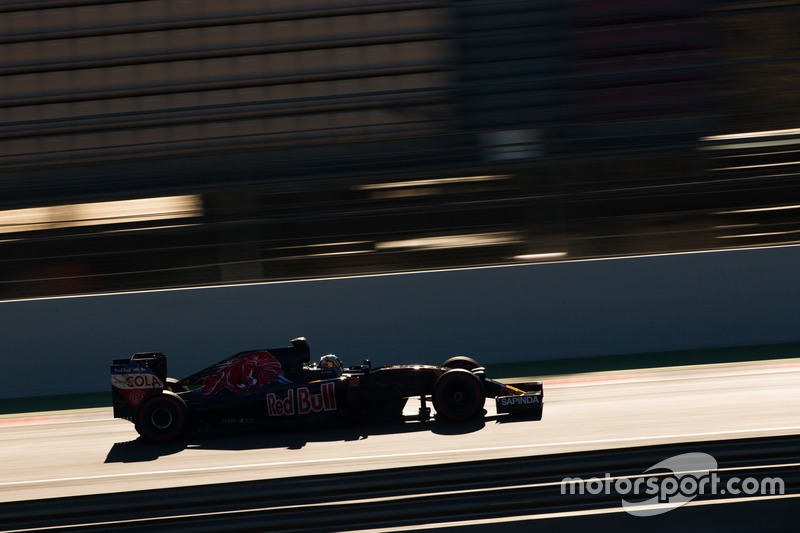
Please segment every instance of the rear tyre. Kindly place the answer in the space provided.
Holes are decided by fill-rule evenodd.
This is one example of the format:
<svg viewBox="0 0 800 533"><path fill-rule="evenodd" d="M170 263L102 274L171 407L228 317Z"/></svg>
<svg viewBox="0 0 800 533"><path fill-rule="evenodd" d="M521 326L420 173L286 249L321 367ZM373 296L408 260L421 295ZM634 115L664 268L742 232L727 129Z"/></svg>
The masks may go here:
<svg viewBox="0 0 800 533"><path fill-rule="evenodd" d="M446 420L459 421L470 419L482 414L486 396L483 382L476 376L466 369L455 368L444 373L434 382L432 398L435 410L438 416Z"/></svg>
<svg viewBox="0 0 800 533"><path fill-rule="evenodd" d="M176 394L166 391L145 398L138 407L134 417L135 427L138 433L146 439L157 442L164 442L173 440L183 433L186 420L186 407L184 401Z"/></svg>
<svg viewBox="0 0 800 533"><path fill-rule="evenodd" d="M477 368L480 368L481 366L477 361L469 357L465 356L456 356L448 359L442 363L442 367L451 369L455 368L459 368L464 369L471 371Z"/></svg>

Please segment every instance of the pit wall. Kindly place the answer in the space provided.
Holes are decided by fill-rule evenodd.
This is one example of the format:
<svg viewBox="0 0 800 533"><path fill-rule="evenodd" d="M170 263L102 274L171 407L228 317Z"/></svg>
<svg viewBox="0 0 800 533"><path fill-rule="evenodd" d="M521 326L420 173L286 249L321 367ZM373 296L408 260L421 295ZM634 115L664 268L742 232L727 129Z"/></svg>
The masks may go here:
<svg viewBox="0 0 800 533"><path fill-rule="evenodd" d="M438 363L453 355L470 355L485 364L549 359L795 342L800 341L800 246L550 263L403 274L89 296L0 302L0 347L4 370L0 375L0 399L101 391L108 387L110 360L143 351L162 351L168 356L169 376L181 378L241 350L285 346L295 336L307 336L314 357L336 352L347 366L369 357L374 365L400 363ZM647 366L647 356L642 354L642 367Z"/></svg>

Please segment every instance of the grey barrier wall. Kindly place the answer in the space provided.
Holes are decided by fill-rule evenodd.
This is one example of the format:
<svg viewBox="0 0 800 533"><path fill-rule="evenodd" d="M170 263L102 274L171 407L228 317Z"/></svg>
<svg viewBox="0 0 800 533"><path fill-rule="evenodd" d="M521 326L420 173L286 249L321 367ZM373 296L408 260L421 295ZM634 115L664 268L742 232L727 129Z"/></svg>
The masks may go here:
<svg viewBox="0 0 800 533"><path fill-rule="evenodd" d="M162 351L168 356L169 374L179 378L239 351L288 345L290 338L303 335L309 339L313 357L335 352L349 365L370 357L374 364L407 363L437 363L454 354L469 354L485 364L573 357L777 343L800 341L799 246L553 263L250 285L1 302L0 306L3 370L0 374L0 398L101 391L108 387L110 361L141 351Z"/></svg>

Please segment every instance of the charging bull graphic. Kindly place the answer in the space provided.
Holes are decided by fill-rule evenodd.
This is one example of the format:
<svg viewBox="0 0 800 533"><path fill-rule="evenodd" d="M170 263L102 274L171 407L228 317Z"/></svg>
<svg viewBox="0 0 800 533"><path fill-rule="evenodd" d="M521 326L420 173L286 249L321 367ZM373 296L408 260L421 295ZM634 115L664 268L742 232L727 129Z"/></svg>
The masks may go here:
<svg viewBox="0 0 800 533"><path fill-rule="evenodd" d="M199 393L205 395L214 395L224 390L237 394L271 383L283 375L283 371L280 362L267 351L263 350L242 355L221 364L214 372L203 379Z"/></svg>

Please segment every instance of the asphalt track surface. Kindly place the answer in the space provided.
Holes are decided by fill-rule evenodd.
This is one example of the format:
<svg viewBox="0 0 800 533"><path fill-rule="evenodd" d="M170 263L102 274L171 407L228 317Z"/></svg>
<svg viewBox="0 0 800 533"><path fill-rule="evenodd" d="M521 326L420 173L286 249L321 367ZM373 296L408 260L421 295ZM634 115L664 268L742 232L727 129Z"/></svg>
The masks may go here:
<svg viewBox="0 0 800 533"><path fill-rule="evenodd" d="M800 434L800 358L755 363L592 374L545 379L545 409L542 421L511 420L496 416L489 400L486 420L467 424L442 424L432 421L294 430L278 432L194 437L177 444L155 445L139 440L131 422L113 419L109 409L0 417L0 450L2 454L1 502L252 480L515 457L682 442L720 440L759 436Z"/></svg>

